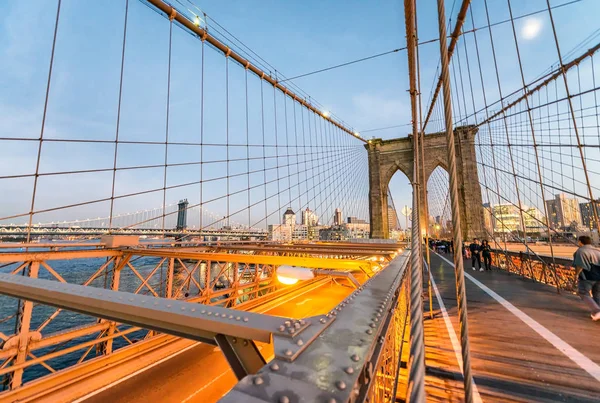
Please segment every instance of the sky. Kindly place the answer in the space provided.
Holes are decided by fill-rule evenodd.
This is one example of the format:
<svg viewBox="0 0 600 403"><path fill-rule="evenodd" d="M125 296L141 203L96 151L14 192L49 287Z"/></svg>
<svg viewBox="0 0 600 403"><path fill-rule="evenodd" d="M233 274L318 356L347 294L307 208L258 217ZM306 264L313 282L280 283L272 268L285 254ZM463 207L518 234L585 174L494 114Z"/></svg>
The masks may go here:
<svg viewBox="0 0 600 403"><path fill-rule="evenodd" d="M45 138L106 140L106 143L45 142L40 161L40 173L112 168L118 100L125 0L102 2L62 1L44 132ZM237 0L224 1L194 0L195 5L237 37L281 73L289 77L402 47L406 45L402 1L312 1L296 2ZM33 177L4 178L34 173L39 142L22 140L39 138L57 5L54 0L8 0L0 3L0 139L19 138L20 140L0 140L0 195L0 218L29 212ZM411 130L406 51L400 51L379 58L298 79L294 83L365 138L404 138ZM226 64L224 56L207 47L202 61L199 40L175 26L173 30L169 120L169 141L187 142L198 135L201 81L198 74L203 60L205 68L204 92L207 108L204 118L205 143L222 143L225 118L225 71L229 71L230 100L229 121L230 142L244 144L244 70L239 66ZM168 21L138 0L130 0L119 132L121 140L162 142L165 134L169 31ZM35 209L53 208L111 195L112 171L51 176L39 179ZM515 22L526 81L531 81L558 60L547 12ZM599 2L586 0L558 9L554 15L561 48L566 53L598 28ZM493 27L500 78L505 95L522 86L509 23ZM127 194L163 186L163 167L118 172L114 194ZM162 144L119 144L118 167L162 164L166 153ZM190 161L217 161L225 159L223 146L171 146L168 152L169 164ZM424 109L427 106L439 59L439 44L435 42L420 47L420 67ZM438 37L436 2L418 2L419 40L424 41ZM114 205L118 213L162 205L162 191L147 195L126 197ZM260 132L260 82L249 79L249 123L251 133ZM397 207L412 203L408 179L399 172L389 185ZM482 70L492 79L493 64L486 30L479 31ZM514 16L545 9L545 0L511 1ZM169 167L168 187L175 178L182 183L196 180L198 172L186 167ZM107 202L68 211L69 216L106 216ZM489 1L492 24L509 18L506 1ZM472 7L476 27L486 26L483 1L475 0ZM283 127L280 114L266 131L268 143L280 137ZM221 176L225 166L216 162L204 171L204 180ZM204 201L212 194L222 194L223 181L215 181L204 189ZM460 5L459 0L446 0L447 16L454 21ZM66 210L39 215L34 221L62 219ZM363 167L364 159L349 152L343 163ZM190 190L167 194L167 204L188 196ZM268 116L284 100L271 98L265 107ZM186 13L198 11L186 0L174 4ZM488 99L497 100L499 95L493 84L486 88ZM221 215L225 208L219 201L208 207ZM364 199L364 187L359 188L348 193ZM364 209L350 205L347 211L365 215ZM332 203L322 211L329 216L338 201ZM356 140L345 139L356 150L362 146ZM335 169L334 156L326 154L331 161L325 168ZM480 91L474 91L477 104L482 103ZM240 206L247 204L245 198L233 202ZM247 186L232 180L232 188ZM242 149L233 147L229 159ZM25 218L4 220L22 223ZM400 126L385 130L372 130L391 126ZM264 152L277 154L275 147ZM473 27L468 17L465 28ZM326 191L327 181L318 188ZM567 1L551 1L553 6ZM282 161L293 163L291 156Z"/></svg>

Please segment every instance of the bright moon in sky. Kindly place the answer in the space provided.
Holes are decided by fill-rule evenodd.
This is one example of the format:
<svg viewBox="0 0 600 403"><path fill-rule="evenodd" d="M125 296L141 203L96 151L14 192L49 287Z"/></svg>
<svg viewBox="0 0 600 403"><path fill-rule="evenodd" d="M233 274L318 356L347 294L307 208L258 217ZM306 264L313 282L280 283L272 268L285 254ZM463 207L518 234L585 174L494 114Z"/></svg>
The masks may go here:
<svg viewBox="0 0 600 403"><path fill-rule="evenodd" d="M540 31L542 26L541 21L535 18L530 18L526 20L524 25L522 29L522 34L524 38L529 40L534 38L538 35Z"/></svg>

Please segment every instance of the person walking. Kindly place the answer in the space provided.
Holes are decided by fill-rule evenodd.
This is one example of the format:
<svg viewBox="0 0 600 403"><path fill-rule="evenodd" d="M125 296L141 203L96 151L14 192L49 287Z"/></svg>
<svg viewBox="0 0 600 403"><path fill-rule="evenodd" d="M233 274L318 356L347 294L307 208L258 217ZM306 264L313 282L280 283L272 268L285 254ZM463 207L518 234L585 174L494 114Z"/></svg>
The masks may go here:
<svg viewBox="0 0 600 403"><path fill-rule="evenodd" d="M480 272L484 271L484 270L481 265L481 254L480 256L481 248L481 244L480 246L479 241L476 237L471 244L469 246L469 250L471 253L472 269L475 270L476 262Z"/></svg>
<svg viewBox="0 0 600 403"><path fill-rule="evenodd" d="M574 254L573 265L577 269L578 289L578 293L580 297L590 309L592 319L596 321L600 320L600 250L592 246L590 236L580 236L578 240L579 248Z"/></svg>
<svg viewBox="0 0 600 403"><path fill-rule="evenodd" d="M487 271L491 271L491 248L488 241L487 240L483 240L482 242L481 251L486 272Z"/></svg>

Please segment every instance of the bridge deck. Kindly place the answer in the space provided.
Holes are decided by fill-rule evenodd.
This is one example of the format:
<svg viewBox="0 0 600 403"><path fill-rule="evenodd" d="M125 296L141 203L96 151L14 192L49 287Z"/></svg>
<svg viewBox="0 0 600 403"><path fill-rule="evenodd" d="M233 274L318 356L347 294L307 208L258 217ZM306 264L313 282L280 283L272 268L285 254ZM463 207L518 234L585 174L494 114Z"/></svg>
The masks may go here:
<svg viewBox="0 0 600 403"><path fill-rule="evenodd" d="M472 271L470 262L466 262L466 275L472 367L475 382L481 401L537 401L597 402L600 395L600 357L599 339L600 323L594 323L579 298L573 295L558 294L553 288L500 271L486 272ZM434 292L434 319L426 319L427 392L430 401L463 401L462 378L456 357L460 354L459 341L452 345L441 305ZM451 255L439 256L432 253L431 264L432 274L449 319L459 340L459 328L454 279L454 269L450 263Z"/></svg>

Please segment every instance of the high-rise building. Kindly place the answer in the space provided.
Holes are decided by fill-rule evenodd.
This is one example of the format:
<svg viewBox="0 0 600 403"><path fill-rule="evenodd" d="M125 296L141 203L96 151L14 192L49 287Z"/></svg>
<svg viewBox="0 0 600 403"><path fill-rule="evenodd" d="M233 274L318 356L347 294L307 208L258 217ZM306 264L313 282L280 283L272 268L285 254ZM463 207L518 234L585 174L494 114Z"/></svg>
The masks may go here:
<svg viewBox="0 0 600 403"><path fill-rule="evenodd" d="M334 215L334 225L341 225L343 222L341 209L337 208L336 209Z"/></svg>
<svg viewBox="0 0 600 403"><path fill-rule="evenodd" d="M566 194L562 193L555 196L555 199L545 201L547 209L551 228L564 230L567 229L577 229L582 223L579 203L576 198L568 198Z"/></svg>
<svg viewBox="0 0 600 403"><path fill-rule="evenodd" d="M307 210L302 211L302 225L310 226L314 226L318 225L318 216L312 211L308 208L305 209Z"/></svg>
<svg viewBox="0 0 600 403"><path fill-rule="evenodd" d="M176 228L178 230L183 230L187 228L187 211L189 203L187 199L179 200L178 207L177 221Z"/></svg>
<svg viewBox="0 0 600 403"><path fill-rule="evenodd" d="M352 216L348 217L347 218L347 223L350 224L367 224L367 221L363 219L360 219L356 217Z"/></svg>
<svg viewBox="0 0 600 403"><path fill-rule="evenodd" d="M585 203L579 203L581 215L583 225L586 229L593 230L598 228L593 210L593 206L591 202ZM596 210L599 215L600 213L600 198L594 203L596 206Z"/></svg>
<svg viewBox="0 0 600 403"><path fill-rule="evenodd" d="M519 209L518 207L509 203L494 205L491 210L491 213L493 217L494 228L494 232L499 233L511 233L521 229L521 225Z"/></svg>
<svg viewBox="0 0 600 403"><path fill-rule="evenodd" d="M294 212L291 208L292 207L288 207L288 208L284 214L282 223L291 227L295 226L296 224L296 216Z"/></svg>
<svg viewBox="0 0 600 403"><path fill-rule="evenodd" d="M396 211L392 206L388 205L388 226L389 230L397 230L399 227L399 223L397 213Z"/></svg>

